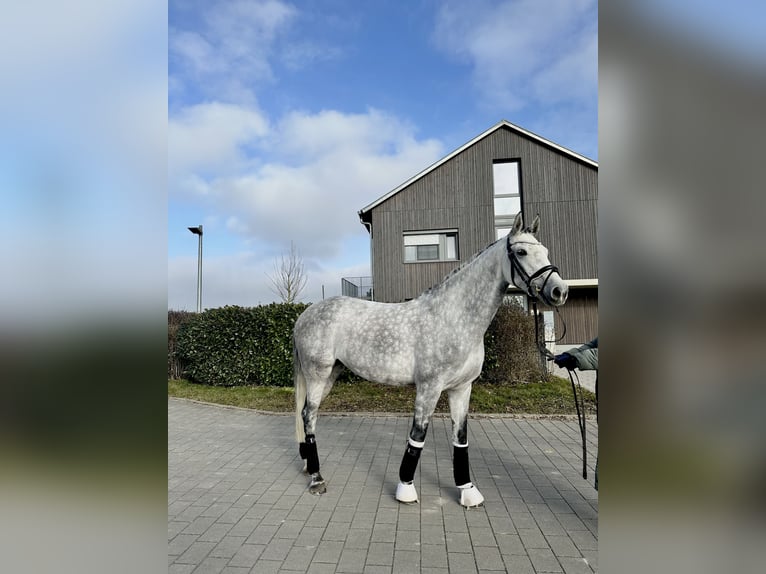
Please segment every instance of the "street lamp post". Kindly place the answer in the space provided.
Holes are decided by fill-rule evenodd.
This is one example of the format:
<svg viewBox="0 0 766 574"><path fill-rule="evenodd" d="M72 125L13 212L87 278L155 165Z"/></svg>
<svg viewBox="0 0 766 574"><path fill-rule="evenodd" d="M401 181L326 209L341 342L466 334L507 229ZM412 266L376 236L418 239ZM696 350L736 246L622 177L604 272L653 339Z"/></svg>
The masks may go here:
<svg viewBox="0 0 766 574"><path fill-rule="evenodd" d="M203 227L201 224L196 227L188 227L189 231L198 236L199 239L198 244L198 266L197 289L197 312L201 314L202 308L202 247Z"/></svg>

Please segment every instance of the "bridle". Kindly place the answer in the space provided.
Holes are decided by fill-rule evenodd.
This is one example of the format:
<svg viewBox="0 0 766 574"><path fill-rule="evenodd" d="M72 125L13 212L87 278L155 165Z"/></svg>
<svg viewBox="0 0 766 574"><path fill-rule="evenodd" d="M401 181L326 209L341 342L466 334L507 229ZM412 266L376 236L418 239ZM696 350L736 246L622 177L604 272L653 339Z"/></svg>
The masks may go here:
<svg viewBox="0 0 766 574"><path fill-rule="evenodd" d="M552 274L559 272L558 268L552 264L546 265L537 270L531 275L526 272L522 266L518 258L511 248L514 245L519 244L540 245L537 243L518 241L512 243L508 234L506 245L507 254L511 267L511 274L512 282L515 284L514 278L518 275L526 287L525 293L533 299L537 299L539 294L545 303L552 306L552 303L545 293L545 287ZM531 281L547 272L548 273L543 282L542 286L535 292Z"/></svg>
<svg viewBox="0 0 766 574"><path fill-rule="evenodd" d="M553 355L545 346L545 342L541 340L539 331L537 307L537 299L540 298L547 304L554 307L555 310L559 315L564 331L559 339L553 343L563 340L566 333L566 324L560 314L558 307L552 305L552 303L545 293L545 287L552 274L560 272L557 266L551 264L546 265L537 270L531 275L526 272L511 247L517 244L539 245L539 243L534 243L526 241L517 241L511 242L511 237L509 233L506 242L506 251L511 267L511 277L513 284L517 273L526 287L525 293L532 299L535 321L535 339L539 352L549 360L553 360ZM545 273L547 273L542 285L537 291L533 288L532 281Z"/></svg>

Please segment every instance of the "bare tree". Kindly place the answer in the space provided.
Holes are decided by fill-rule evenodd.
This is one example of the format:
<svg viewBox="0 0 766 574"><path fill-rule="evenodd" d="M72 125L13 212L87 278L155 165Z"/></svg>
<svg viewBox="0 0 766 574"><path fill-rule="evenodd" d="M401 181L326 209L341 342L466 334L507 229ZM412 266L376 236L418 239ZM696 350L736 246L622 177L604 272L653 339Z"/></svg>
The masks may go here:
<svg viewBox="0 0 766 574"><path fill-rule="evenodd" d="M288 303L293 303L297 301L299 296L306 286L307 278L302 258L298 252L293 242L291 241L289 254L282 254L279 259L274 260L274 271L273 275L269 275L272 285L271 290L280 297L283 302Z"/></svg>

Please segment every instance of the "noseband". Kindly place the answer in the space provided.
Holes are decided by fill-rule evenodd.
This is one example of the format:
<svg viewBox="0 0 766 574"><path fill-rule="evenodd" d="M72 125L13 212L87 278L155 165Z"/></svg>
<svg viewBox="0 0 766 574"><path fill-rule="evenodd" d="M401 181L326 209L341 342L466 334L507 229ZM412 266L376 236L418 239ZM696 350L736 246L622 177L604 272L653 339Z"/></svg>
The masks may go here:
<svg viewBox="0 0 766 574"><path fill-rule="evenodd" d="M528 243L526 242L517 242L511 243L509 234L506 244L507 255L511 265L511 271L512 283L517 273L526 287L525 293L534 299L541 297L545 303L551 305L552 303L545 293L545 287L552 274L560 272L557 267L551 264L542 267L530 275L525 271L517 257L511 248L513 244L520 243ZM547 272L548 273L537 293L533 289L532 281Z"/></svg>

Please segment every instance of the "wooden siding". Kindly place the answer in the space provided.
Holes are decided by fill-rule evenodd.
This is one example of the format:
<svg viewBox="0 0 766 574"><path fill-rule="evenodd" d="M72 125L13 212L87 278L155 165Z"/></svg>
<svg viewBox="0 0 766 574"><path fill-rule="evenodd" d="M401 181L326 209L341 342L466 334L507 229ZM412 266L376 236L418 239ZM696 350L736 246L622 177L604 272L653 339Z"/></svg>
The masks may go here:
<svg viewBox="0 0 766 574"><path fill-rule="evenodd" d="M598 288L575 288L570 290L567 302L562 306L558 308L559 313L554 313L555 328L557 339L563 331L562 318L566 324L566 333L563 340L558 344L582 344L591 340L598 335ZM539 308L549 310L549 307L543 306Z"/></svg>

